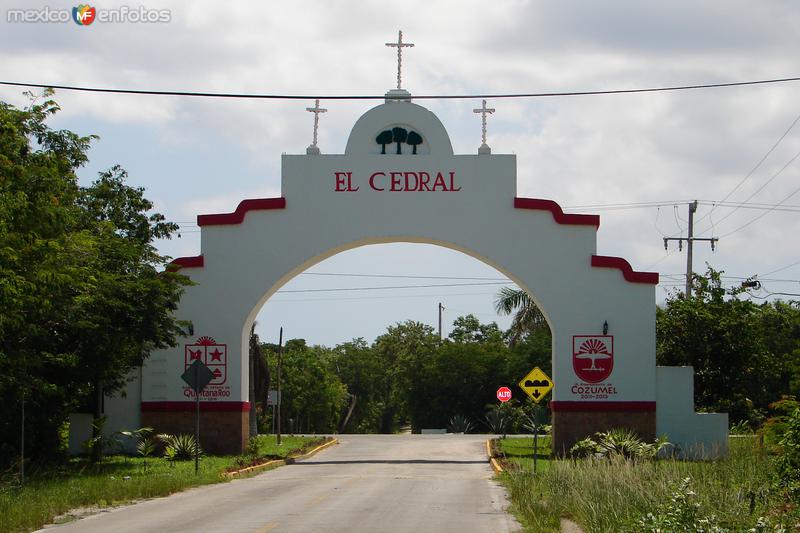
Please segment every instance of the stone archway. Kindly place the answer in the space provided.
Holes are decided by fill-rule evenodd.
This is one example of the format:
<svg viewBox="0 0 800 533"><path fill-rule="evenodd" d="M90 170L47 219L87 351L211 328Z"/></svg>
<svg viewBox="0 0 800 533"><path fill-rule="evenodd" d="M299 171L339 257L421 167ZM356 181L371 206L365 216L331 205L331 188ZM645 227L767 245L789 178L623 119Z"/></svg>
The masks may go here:
<svg viewBox="0 0 800 533"><path fill-rule="evenodd" d="M390 100L366 112L353 126L344 155L282 155L282 197L245 200L231 213L197 216L202 232L202 254L173 261L196 283L182 298L178 317L193 321L195 334L181 348L154 353L143 369L140 393L141 423L161 430L182 431L189 427L192 396L179 379L189 359L199 353L219 374L202 401L207 450L239 452L246 446L248 425L247 349L249 328L263 303L293 276L325 258L356 246L390 242L424 242L459 250L503 272L531 294L547 315L553 337L553 449L563 450L583 436L612 427L629 427L648 439L686 423L685 404L678 409L658 395L659 380L655 362L655 289L659 274L635 272L624 259L596 254L597 216L565 214L554 201L517 197L515 155L454 155L446 128L430 111L407 100ZM399 141L387 151L388 133L398 128L415 134L413 145ZM657 426L657 401L664 405L663 412L676 414ZM691 394L682 384L677 393L682 399ZM686 377L671 377L670 387Z"/></svg>

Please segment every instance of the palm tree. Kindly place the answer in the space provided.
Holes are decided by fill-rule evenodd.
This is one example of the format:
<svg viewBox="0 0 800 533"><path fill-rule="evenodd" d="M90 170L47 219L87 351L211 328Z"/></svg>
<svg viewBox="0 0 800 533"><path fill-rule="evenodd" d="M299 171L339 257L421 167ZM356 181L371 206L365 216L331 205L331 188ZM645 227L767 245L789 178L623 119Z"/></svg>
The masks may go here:
<svg viewBox="0 0 800 533"><path fill-rule="evenodd" d="M547 327L547 322L542 312L525 291L521 289L516 289L509 287L504 287L499 290L495 303L495 308L498 314L507 315L514 314L510 329L511 336L509 341L512 346L518 342L524 335L542 327Z"/></svg>

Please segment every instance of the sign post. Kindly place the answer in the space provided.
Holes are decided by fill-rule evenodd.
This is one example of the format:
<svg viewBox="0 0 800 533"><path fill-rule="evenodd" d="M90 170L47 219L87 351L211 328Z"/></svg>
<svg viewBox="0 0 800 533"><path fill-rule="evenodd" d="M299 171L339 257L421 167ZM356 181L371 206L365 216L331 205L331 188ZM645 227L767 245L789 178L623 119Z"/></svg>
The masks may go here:
<svg viewBox="0 0 800 533"><path fill-rule="evenodd" d="M520 387L535 403L532 420L532 427L534 434L534 458L533 469L534 475L537 471L538 453L538 435L542 420L541 419L542 410L538 404L552 389L554 385L551 379L539 368L535 366L519 383Z"/></svg>
<svg viewBox="0 0 800 533"><path fill-rule="evenodd" d="M181 377L195 393L195 448L194 452L195 458L195 474L197 474L199 469L199 457L200 439L199 435L200 405L200 394L203 390L215 377L214 373L199 359L195 359L184 372Z"/></svg>
<svg viewBox="0 0 800 533"><path fill-rule="evenodd" d="M281 423L281 376L282 366L283 344L282 340L283 336L283 329L281 326L279 334L278 365L277 363L277 377L278 381L277 386L277 425L276 442L277 446L281 446L281 434L282 430Z"/></svg>

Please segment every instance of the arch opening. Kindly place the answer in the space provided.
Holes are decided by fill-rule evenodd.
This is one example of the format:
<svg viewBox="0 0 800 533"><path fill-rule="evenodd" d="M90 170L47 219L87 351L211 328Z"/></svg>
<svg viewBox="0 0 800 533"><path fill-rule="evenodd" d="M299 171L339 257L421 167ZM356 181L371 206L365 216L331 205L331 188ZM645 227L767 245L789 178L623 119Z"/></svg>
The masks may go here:
<svg viewBox="0 0 800 533"><path fill-rule="evenodd" d="M425 237L383 237L363 239L351 242L341 246L329 249L308 259L282 276L270 287L264 292L248 315L243 325L242 331L243 339L248 335L252 326L268 301L291 282L308 270L336 256L355 250L378 245L407 244L421 244L453 251L468 257L500 274L509 280L506 284L499 283L494 287L499 288L505 285L514 285L525 292L533 301L542 313L551 332L555 329L553 320L532 289L510 270L466 247Z"/></svg>

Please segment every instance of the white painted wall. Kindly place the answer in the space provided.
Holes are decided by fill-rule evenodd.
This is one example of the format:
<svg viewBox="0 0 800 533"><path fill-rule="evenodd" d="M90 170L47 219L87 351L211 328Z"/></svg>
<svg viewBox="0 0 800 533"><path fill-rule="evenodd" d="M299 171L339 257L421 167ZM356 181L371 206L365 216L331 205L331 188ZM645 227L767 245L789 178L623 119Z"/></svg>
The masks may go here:
<svg viewBox="0 0 800 533"><path fill-rule="evenodd" d="M694 381L694 372L692 366L673 367L657 366L657 403L656 422L658 435L666 435L669 441L677 446L679 453L689 458L698 459L714 458L727 453L728 421L728 413L695 413L693 397Z"/></svg>
<svg viewBox="0 0 800 533"><path fill-rule="evenodd" d="M249 211L237 225L203 225L201 247L205 266L183 269L198 285L187 288L177 316L193 321L195 335L187 343L205 335L227 345L229 401L247 401L247 353L249 328L266 300L297 274L336 253L364 245L397 242L429 243L461 251L499 270L527 291L545 313L553 333L553 400L580 401L570 388L579 381L572 368L572 335L600 335L605 321L614 340L614 371L608 380L618 391L608 401L652 402L657 400L655 356L655 293L653 284L627 282L617 268L592 268L589 261L597 252L595 226L557 224L551 211L516 209L516 158L512 155L454 155L449 138L441 122L430 111L410 102L387 102L365 113L354 126L344 155L284 155L282 161L282 194L287 204L286 209ZM184 348L157 351L148 361L143 373L141 401L187 401L180 376L184 369ZM368 179L374 172L389 172L455 173L456 192L380 192L369 188ZM394 125L404 125L420 133L425 140L417 155L394 155L392 144L383 156L374 139L379 132ZM355 192L336 192L336 172L351 172ZM673 431L684 410L676 411L663 422Z"/></svg>

